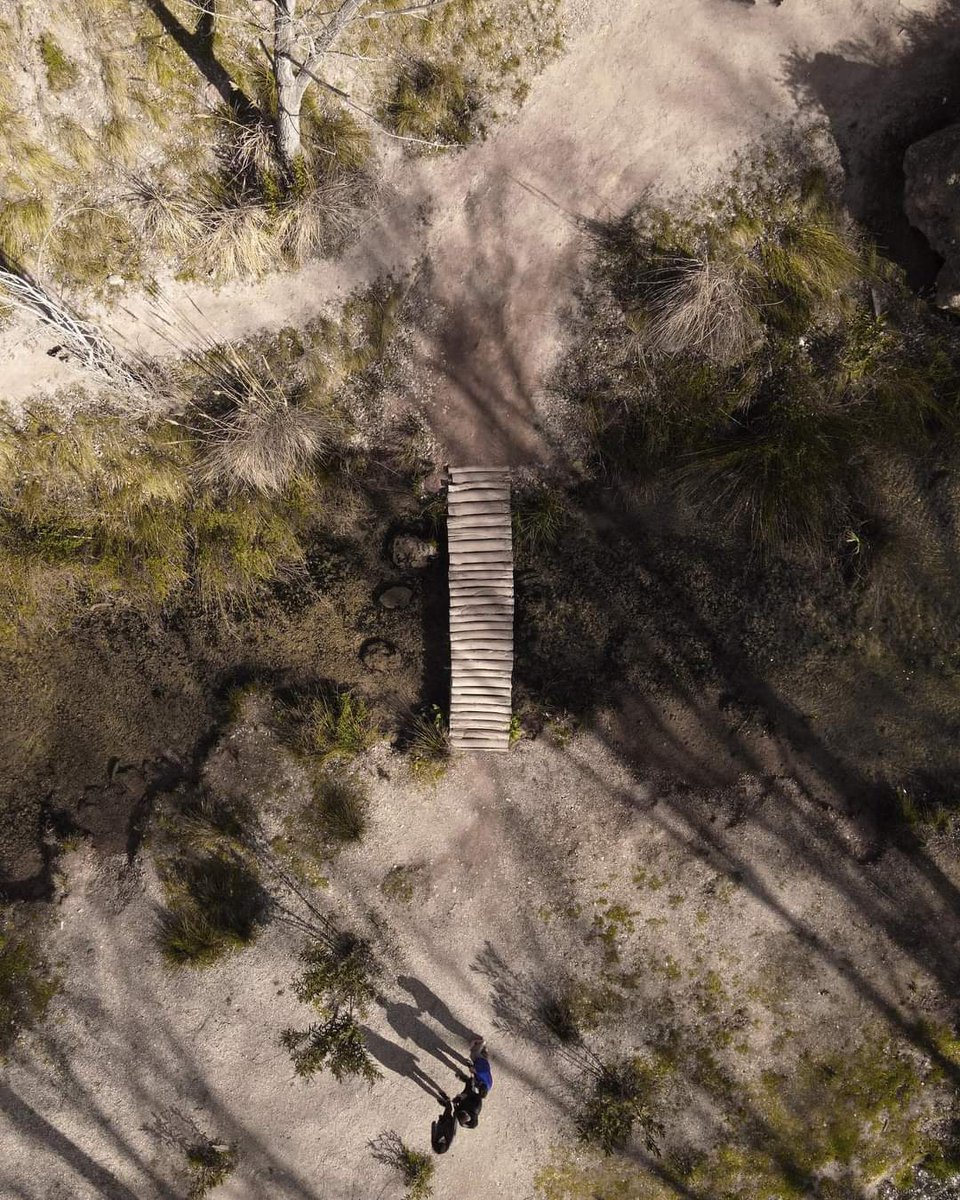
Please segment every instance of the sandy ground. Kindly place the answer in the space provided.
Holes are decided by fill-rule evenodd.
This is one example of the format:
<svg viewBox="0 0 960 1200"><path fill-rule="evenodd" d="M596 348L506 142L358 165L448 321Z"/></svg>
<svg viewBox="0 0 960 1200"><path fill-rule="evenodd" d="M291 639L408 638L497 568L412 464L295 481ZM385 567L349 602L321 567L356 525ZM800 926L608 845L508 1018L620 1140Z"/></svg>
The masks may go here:
<svg viewBox="0 0 960 1200"><path fill-rule="evenodd" d="M294 274L220 288L167 285L174 308L229 338L306 321L386 271L406 270L425 256L442 316L436 333L422 348L424 366L436 379L424 391L438 398L426 415L451 461L504 463L547 462L561 455L542 391L544 375L555 359L580 247L579 219L614 215L643 194L695 193L728 168L735 154L794 120L805 127L826 117L797 79L816 56L834 53L864 64L895 53L905 25L936 5L912 0L909 9L893 0L796 0L750 7L728 0L686 0L668 5L629 1L571 5L569 50L537 80L519 116L494 130L486 142L445 157L410 161L394 158L386 170L388 199L355 247L338 263L318 262ZM18 323L0 335L0 366L5 400L16 408L26 397L79 382L77 370L48 356L52 338ZM122 343L148 353L167 352L144 297L129 296L120 310L98 315ZM871 120L879 98L868 87L843 99L851 124Z"/></svg>
<svg viewBox="0 0 960 1200"><path fill-rule="evenodd" d="M533 1173L570 1128L577 1073L524 1035L531 985L565 971L595 981L611 969L592 922L608 903L624 903L633 917L615 939L624 976L633 975L631 1005L605 1040L613 1048L642 1045L669 1012L678 1029L695 1026L705 977L715 969L728 991L721 1004L734 1015L752 987L776 993L769 1013L751 1021L751 1070L784 1059L770 1044L786 1027L805 1044L835 1046L846 1032L933 1006L944 991L944 963L926 956L900 919L909 907L913 929L939 927L946 947L957 933L956 884L929 857L920 871L894 850L871 868L852 863L821 814L796 799L785 780L773 791L747 776L725 792L678 790L670 778L634 774L592 735L560 748L545 740L523 744L506 758L461 759L436 789L415 790L385 749L365 767L374 789L373 826L362 848L345 852L330 869L331 888L316 895L318 906L359 927L378 914L389 946L383 1002L370 1018L370 1045L385 1074L375 1087L296 1078L276 1036L282 1027L309 1021L288 987L303 934L279 919L251 949L204 973L163 968L150 934L159 890L149 861L133 865L80 848L64 862L65 892L56 912L53 947L64 963L65 987L51 1022L9 1067L0 1086L0 1189L10 1200L150 1200L183 1196L182 1141L192 1128L239 1146L240 1166L216 1194L219 1199L398 1197L400 1186L370 1158L366 1142L388 1127L424 1148L437 1104L411 1076L417 1067L445 1088L456 1085L443 1056L463 1052L473 1030L488 1035L496 1083L476 1131L461 1130L449 1155L438 1160L436 1196L531 1197ZM395 863L425 863L422 889L408 906L384 899L378 884ZM669 1113L668 1128L695 1137L699 1114Z"/></svg>

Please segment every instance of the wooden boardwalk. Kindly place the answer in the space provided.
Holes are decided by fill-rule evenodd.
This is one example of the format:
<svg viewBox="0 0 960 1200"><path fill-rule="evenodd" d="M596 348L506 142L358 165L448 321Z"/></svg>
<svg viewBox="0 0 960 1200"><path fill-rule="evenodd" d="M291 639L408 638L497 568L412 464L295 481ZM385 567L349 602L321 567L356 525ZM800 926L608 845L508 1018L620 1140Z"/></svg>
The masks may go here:
<svg viewBox="0 0 960 1200"><path fill-rule="evenodd" d="M453 748L507 752L509 744L513 658L514 591L509 470L495 468L451 467L448 488L448 528L451 666L450 738Z"/></svg>

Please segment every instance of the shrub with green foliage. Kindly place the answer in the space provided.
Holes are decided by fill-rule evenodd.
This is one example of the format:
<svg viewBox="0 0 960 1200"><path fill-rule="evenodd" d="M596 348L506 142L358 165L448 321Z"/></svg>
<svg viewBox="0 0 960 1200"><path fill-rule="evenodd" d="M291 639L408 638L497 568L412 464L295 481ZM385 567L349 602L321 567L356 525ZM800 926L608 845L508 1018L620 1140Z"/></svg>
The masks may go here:
<svg viewBox="0 0 960 1200"><path fill-rule="evenodd" d="M302 734L307 752L321 763L333 761L349 761L375 744L380 736L380 731L372 720L365 699L344 692L332 698L322 697L312 703L305 717Z"/></svg>
<svg viewBox="0 0 960 1200"><path fill-rule="evenodd" d="M291 1054L297 1074L309 1077L328 1068L338 1082L350 1076L360 1078L372 1085L381 1075L365 1047L359 1020L367 1015L371 1003L376 999L379 968L371 947L366 941L349 933L340 933L309 945L301 954L302 971L292 984L297 998L314 1008L322 1019L303 1030L288 1028L281 1033L280 1042Z"/></svg>
<svg viewBox="0 0 960 1200"><path fill-rule="evenodd" d="M35 932L18 926L8 912L0 915L0 1062L2 1062L19 1035L43 1020L50 1002L58 989L58 983L38 946Z"/></svg>
<svg viewBox="0 0 960 1200"><path fill-rule="evenodd" d="M906 447L920 452L959 427L960 364L940 320L919 308L890 266L882 262L830 196L822 177L814 172L797 182L763 183L730 193L707 212L683 219L645 208L597 233L597 278L589 330L561 383L585 403L600 462L609 473L666 479L686 502L715 519L718 510L749 530L757 545L816 551L836 545L877 492L876 467L886 453Z"/></svg>
<svg viewBox="0 0 960 1200"><path fill-rule="evenodd" d="M607 1155L622 1150L628 1145L636 1126L640 1126L648 1152L659 1154L656 1138L663 1134L663 1127L653 1114L648 1104L651 1081L649 1073L638 1057L607 1063L597 1063L591 1074L594 1089L583 1104L577 1116L577 1130L582 1141L597 1146Z"/></svg>
<svg viewBox="0 0 960 1200"><path fill-rule="evenodd" d="M428 1154L409 1147L403 1142L399 1134L392 1130L383 1132L368 1144L374 1158L379 1162L395 1170L399 1175L406 1189L405 1200L427 1200L433 1193L432 1184L435 1164Z"/></svg>
<svg viewBox="0 0 960 1200"><path fill-rule="evenodd" d="M171 966L207 967L250 943L269 914L269 898L250 862L238 852L220 848L206 853L186 853L167 859L161 867L167 906L160 915L159 944L164 957Z"/></svg>
<svg viewBox="0 0 960 1200"><path fill-rule="evenodd" d="M186 1156L192 1179L189 1194L189 1200L200 1200L226 1180L236 1167L237 1155L235 1147L205 1139L194 1143L186 1148Z"/></svg>

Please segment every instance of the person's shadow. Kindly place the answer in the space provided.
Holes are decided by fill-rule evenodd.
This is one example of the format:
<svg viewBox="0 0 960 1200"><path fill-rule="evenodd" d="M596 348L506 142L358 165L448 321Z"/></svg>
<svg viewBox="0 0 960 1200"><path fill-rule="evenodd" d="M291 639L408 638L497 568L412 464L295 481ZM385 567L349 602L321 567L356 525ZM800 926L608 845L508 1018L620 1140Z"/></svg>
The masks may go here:
<svg viewBox="0 0 960 1200"><path fill-rule="evenodd" d="M462 1039L469 1044L477 1035L455 1018L443 1001L428 987L413 976L398 976L397 984L410 994L419 1013L428 1013L453 1036Z"/></svg>
<svg viewBox="0 0 960 1200"><path fill-rule="evenodd" d="M363 1027L364 1043L371 1056L386 1069L412 1081L440 1104L445 1104L448 1097L441 1087L421 1067L417 1056L376 1033L367 1027Z"/></svg>
<svg viewBox="0 0 960 1200"><path fill-rule="evenodd" d="M463 1075L462 1067L471 1066L469 1059L454 1049L437 1033L426 1025L420 1018L420 1010L410 1004L391 1002L385 1002L382 1006L387 1020L393 1030L404 1040L412 1041L417 1047L434 1058L462 1079Z"/></svg>

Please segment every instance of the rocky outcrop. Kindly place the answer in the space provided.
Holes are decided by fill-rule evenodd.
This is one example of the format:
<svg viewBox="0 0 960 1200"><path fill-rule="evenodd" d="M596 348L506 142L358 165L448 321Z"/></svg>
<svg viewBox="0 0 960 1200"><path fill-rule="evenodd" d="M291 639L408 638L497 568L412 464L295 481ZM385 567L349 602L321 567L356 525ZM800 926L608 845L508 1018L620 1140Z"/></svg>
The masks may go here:
<svg viewBox="0 0 960 1200"><path fill-rule="evenodd" d="M960 123L948 127L911 145L904 156L905 188L904 203L907 216L911 223L923 233L934 250L944 258L944 265L937 279L936 302L941 307L960 310Z"/></svg>

